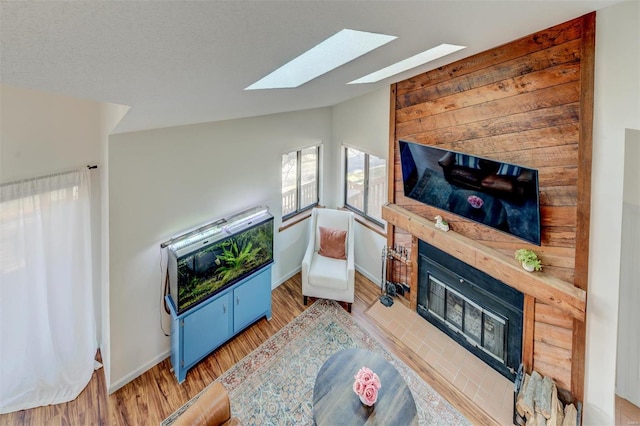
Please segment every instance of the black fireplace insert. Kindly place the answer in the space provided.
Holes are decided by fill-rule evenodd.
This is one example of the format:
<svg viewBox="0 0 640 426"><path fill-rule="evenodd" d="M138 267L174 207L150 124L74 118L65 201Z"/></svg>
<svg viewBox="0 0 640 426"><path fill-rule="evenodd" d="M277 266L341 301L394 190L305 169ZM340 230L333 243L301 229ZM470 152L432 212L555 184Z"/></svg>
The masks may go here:
<svg viewBox="0 0 640 426"><path fill-rule="evenodd" d="M512 382L515 378L522 354L523 294L479 270L420 240L419 245L419 262L417 312L426 319Z"/></svg>

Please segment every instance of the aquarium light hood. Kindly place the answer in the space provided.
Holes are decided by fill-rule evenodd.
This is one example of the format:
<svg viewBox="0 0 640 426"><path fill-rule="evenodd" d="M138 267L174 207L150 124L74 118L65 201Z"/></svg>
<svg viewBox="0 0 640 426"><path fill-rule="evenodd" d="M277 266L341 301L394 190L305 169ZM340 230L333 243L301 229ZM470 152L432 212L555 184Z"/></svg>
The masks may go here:
<svg viewBox="0 0 640 426"><path fill-rule="evenodd" d="M268 207L258 206L241 212L227 218L223 218L203 225L195 229L170 239L160 244L160 248L168 248L177 251L203 240L228 235L242 227L250 224L257 219L267 218L271 216Z"/></svg>

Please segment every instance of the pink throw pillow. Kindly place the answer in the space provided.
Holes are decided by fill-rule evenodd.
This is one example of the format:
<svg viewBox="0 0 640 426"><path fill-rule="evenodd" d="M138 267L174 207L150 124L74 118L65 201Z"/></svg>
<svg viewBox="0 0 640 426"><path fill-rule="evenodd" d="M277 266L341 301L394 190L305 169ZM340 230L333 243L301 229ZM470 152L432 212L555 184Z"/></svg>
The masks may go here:
<svg viewBox="0 0 640 426"><path fill-rule="evenodd" d="M319 254L326 257L346 260L345 244L346 240L347 232L346 230L342 230L327 228L321 226L319 227L320 235L320 243Z"/></svg>

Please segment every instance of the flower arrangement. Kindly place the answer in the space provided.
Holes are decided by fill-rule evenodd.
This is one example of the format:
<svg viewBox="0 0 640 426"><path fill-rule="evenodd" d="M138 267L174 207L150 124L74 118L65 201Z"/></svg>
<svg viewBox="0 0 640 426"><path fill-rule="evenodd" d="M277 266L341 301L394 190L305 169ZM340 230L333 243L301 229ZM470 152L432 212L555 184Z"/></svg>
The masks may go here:
<svg viewBox="0 0 640 426"><path fill-rule="evenodd" d="M467 200L472 207L478 209L482 207L484 203L484 202L480 197L473 195L472 195L468 197Z"/></svg>
<svg viewBox="0 0 640 426"><path fill-rule="evenodd" d="M354 377L355 380L353 386L354 392L359 396L362 403L368 406L372 406L377 401L378 391L381 387L381 383L378 376L370 369L363 366Z"/></svg>

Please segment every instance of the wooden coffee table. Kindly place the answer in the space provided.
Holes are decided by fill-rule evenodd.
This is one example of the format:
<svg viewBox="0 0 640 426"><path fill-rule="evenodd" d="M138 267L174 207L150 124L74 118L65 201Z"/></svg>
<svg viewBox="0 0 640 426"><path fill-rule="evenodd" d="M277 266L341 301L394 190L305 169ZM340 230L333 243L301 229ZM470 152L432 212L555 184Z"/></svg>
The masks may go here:
<svg viewBox="0 0 640 426"><path fill-rule="evenodd" d="M414 399L405 381L396 369L380 355L370 351L359 349L347 349L332 355L322 366L317 374L313 396L313 411L314 419L317 425L418 425L418 420L416 407ZM378 399L372 408L364 405L353 391L354 376L363 365L369 368L379 376L382 385L378 395Z"/></svg>

